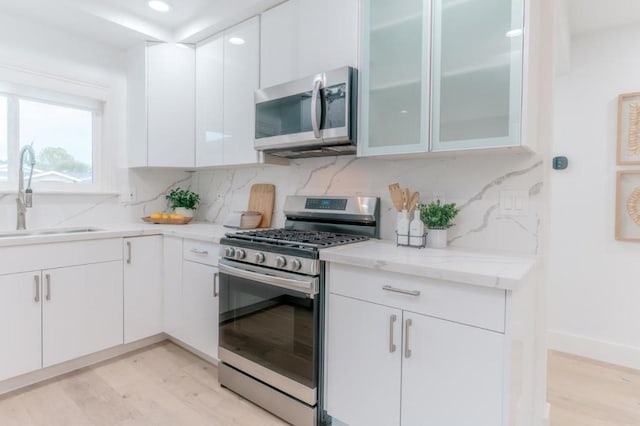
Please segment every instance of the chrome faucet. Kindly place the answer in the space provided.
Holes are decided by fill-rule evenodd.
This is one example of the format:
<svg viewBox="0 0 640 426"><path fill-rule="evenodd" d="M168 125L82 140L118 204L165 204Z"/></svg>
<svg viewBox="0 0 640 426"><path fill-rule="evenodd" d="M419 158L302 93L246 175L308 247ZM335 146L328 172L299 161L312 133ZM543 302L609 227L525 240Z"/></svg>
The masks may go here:
<svg viewBox="0 0 640 426"><path fill-rule="evenodd" d="M31 145L27 145L22 148L20 152L19 173L19 181L17 201L17 230L22 230L26 229L26 209L32 207L32 194L31 183L34 167L36 163L35 158L35 153ZM29 156L29 164L31 165L26 191L24 188L24 168L25 156L28 152Z"/></svg>

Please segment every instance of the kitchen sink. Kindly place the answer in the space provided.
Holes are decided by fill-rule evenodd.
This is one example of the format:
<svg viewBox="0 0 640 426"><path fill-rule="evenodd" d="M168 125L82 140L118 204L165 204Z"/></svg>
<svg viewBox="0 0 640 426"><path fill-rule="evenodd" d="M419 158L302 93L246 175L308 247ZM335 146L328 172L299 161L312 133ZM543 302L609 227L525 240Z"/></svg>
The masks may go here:
<svg viewBox="0 0 640 426"><path fill-rule="evenodd" d="M0 233L0 238L12 238L32 236L53 235L67 234L84 233L103 231L103 229L90 227L76 227L72 228L67 228L47 229L28 231L16 231L4 232Z"/></svg>

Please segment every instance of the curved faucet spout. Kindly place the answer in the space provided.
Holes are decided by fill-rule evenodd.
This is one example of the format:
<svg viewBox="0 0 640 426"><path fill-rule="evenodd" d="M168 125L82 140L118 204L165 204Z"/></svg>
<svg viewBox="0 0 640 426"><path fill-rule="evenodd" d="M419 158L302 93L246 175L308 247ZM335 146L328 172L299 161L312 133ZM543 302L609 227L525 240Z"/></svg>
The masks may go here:
<svg viewBox="0 0 640 426"><path fill-rule="evenodd" d="M34 168L36 161L35 151L31 145L26 145L21 149L19 157L19 173L17 204L17 230L26 229L26 209L32 207L32 197L31 182ZM24 188L24 167L25 157L28 153L29 158L30 172L26 192Z"/></svg>

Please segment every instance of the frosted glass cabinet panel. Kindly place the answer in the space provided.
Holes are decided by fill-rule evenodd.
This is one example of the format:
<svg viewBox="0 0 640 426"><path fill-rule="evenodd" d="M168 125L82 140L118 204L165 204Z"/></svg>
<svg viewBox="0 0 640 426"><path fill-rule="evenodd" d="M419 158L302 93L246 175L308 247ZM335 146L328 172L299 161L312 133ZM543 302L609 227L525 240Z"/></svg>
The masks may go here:
<svg viewBox="0 0 640 426"><path fill-rule="evenodd" d="M432 91L432 151L441 151L514 146L521 145L522 86L524 25L523 0L433 0L433 58Z"/></svg>
<svg viewBox="0 0 640 426"><path fill-rule="evenodd" d="M364 0L362 9L361 60L361 95L359 152L361 156L428 152L430 41L431 0Z"/></svg>

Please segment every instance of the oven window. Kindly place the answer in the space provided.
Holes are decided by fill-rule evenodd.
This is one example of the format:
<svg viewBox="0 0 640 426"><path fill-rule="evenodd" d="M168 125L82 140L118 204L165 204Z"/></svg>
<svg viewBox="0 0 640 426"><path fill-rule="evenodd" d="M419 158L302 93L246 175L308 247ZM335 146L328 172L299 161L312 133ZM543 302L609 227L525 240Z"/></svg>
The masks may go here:
<svg viewBox="0 0 640 426"><path fill-rule="evenodd" d="M317 387L317 368L319 324L318 298L310 299L305 294L258 282L220 273L220 323L219 336L220 346L244 358L311 388Z"/></svg>

